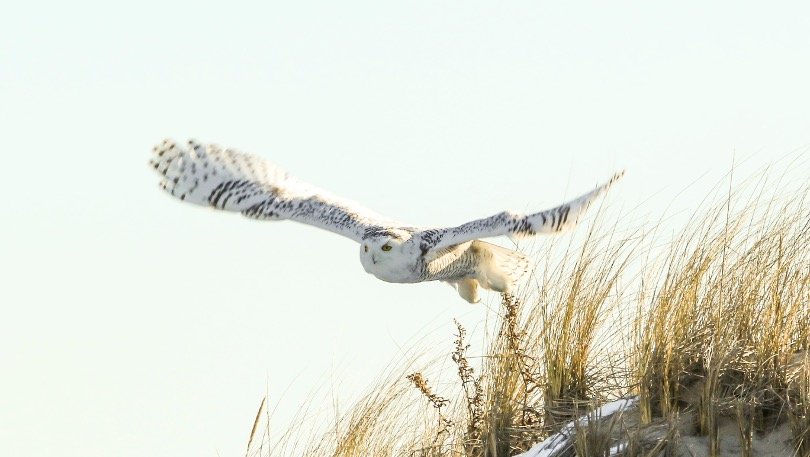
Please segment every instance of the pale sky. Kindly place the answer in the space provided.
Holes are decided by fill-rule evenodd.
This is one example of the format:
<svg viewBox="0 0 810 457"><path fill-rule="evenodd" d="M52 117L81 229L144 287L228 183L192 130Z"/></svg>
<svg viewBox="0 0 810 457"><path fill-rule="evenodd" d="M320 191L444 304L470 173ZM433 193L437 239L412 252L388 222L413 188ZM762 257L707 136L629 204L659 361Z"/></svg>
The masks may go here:
<svg viewBox="0 0 810 457"><path fill-rule="evenodd" d="M390 216L414 224L453 225L508 209L539 211L585 191L623 167L628 175L607 198L610 206L633 213L635 220L690 211L736 161L743 176L810 144L810 7L807 2L484 2L480 1L181 3L143 1L125 4L78 2L19 2L5 7L0 18L0 134L4 149L0 240L0 456L241 456L257 406L265 392L279 405L272 425L282 429L313 389L329 385L345 401L370 387L379 373L417 341L431 342L438 354L451 351L454 316L473 328L497 310L497 297L488 294L484 304L471 306L444 284L392 285L364 273L353 241L291 222L263 223L184 204L161 193L147 162L152 145L167 137L215 142L264 156L301 178Z"/></svg>

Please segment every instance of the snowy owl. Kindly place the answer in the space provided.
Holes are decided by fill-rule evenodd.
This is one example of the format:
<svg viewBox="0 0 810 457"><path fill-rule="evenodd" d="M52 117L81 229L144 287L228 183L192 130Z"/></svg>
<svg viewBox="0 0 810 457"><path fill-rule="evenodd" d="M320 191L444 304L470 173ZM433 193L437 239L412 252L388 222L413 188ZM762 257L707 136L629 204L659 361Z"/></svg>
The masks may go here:
<svg viewBox="0 0 810 457"><path fill-rule="evenodd" d="M591 204L622 176L623 172L616 173L608 182L571 201L551 209L527 215L507 211L452 227L414 227L379 215L351 201L343 199L297 179L272 163L251 155L209 144L203 145L191 140L183 148L168 139L154 148L150 164L161 176L161 187L173 196L185 201L222 210L240 212L247 217L264 220L288 219L322 228L359 242L360 261L365 271L384 281L396 283L413 283L436 280L445 281L455 286L460 296L471 303L479 302L479 287L504 293L509 292L530 269L529 259L521 253L479 240L504 235L514 238L545 233L556 233L575 226Z"/></svg>

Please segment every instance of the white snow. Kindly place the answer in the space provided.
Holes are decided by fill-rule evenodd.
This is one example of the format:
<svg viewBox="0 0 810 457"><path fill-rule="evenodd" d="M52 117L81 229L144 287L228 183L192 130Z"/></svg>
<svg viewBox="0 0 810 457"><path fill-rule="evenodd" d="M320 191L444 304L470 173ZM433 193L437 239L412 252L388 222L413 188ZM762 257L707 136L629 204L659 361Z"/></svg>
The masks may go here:
<svg viewBox="0 0 810 457"><path fill-rule="evenodd" d="M576 425L582 426L587 424L591 417L600 418L605 418L632 406L636 403L637 397L617 400L603 405L599 407L591 413L567 424L557 433L548 437L547 439L533 446L530 450L514 457L552 457L555 453L560 452L566 448L570 443L571 435ZM625 444L621 443L610 449L610 455L615 455L623 449Z"/></svg>

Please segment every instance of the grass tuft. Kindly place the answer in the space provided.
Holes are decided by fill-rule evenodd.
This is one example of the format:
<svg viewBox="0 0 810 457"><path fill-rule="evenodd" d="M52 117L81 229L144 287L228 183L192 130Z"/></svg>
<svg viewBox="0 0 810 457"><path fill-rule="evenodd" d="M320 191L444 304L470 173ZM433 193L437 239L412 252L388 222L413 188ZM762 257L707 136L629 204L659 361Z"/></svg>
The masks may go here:
<svg viewBox="0 0 810 457"><path fill-rule="evenodd" d="M566 247L553 241L541 257L546 263L532 290L516 295L503 294L495 321L486 328L481 353L473 356L467 330L457 322L447 348L454 372L445 373L431 365L397 371L336 421L335 428L307 447L305 455L355 456L380 455L503 457L516 455L551 436L562 445L546 456L600 456L727 455L733 447L737 455L810 456L810 231L810 211L804 200L810 189L806 186L789 198L766 197L763 192L729 191L721 202L696 216L679 235L663 243L653 230L632 230L617 223L611 230L596 224ZM249 455L298 455L282 444L268 445L267 438L256 440L255 423L250 442L262 450ZM599 404L629 396L636 397L633 406L601 418ZM428 371L443 391L440 397L425 379Z"/></svg>

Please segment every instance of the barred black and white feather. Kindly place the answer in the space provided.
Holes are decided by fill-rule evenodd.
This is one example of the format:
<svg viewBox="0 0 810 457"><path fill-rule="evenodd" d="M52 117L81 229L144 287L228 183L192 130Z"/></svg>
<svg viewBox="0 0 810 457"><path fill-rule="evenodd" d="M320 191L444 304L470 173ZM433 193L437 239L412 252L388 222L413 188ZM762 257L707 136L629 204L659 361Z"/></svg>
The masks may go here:
<svg viewBox="0 0 810 457"><path fill-rule="evenodd" d="M426 229L422 234L422 243L426 249L437 249L477 239L490 237L505 236L515 239L542 234L549 234L562 232L576 226L595 200L607 192L610 187L624 175L622 171L617 173L607 182L598 186L593 190L557 207L539 212L527 215L509 211L505 211L489 217L475 220L455 227Z"/></svg>
<svg viewBox="0 0 810 457"><path fill-rule="evenodd" d="M542 233L556 233L575 226L592 203L623 175L619 172L608 182L569 202L552 209L527 215L506 212L453 227L441 228L422 228L409 226L378 214L352 201L344 199L297 179L273 163L245 153L190 141L184 147L167 140L154 148L151 164L161 177L160 186L172 196L184 201L221 210L237 212L251 218L266 220L288 219L322 228L341 235L360 243L360 260L366 271L385 281L403 283L437 280L447 281L456 286L461 296L472 303L478 301L478 287L507 293L532 270L530 260L521 253L484 242L480 238L500 236L530 236Z"/></svg>
<svg viewBox="0 0 810 457"><path fill-rule="evenodd" d="M381 230L395 223L351 201L334 196L323 190L298 180L281 168L266 160L231 149L223 149L214 144L203 145L192 140L188 141L187 147L179 146L170 140L165 140L154 148L151 166L164 177L159 184L165 191L181 200L200 205L228 211L240 212L250 218L270 220L288 219L316 226L347 237L359 242L367 231Z"/></svg>

